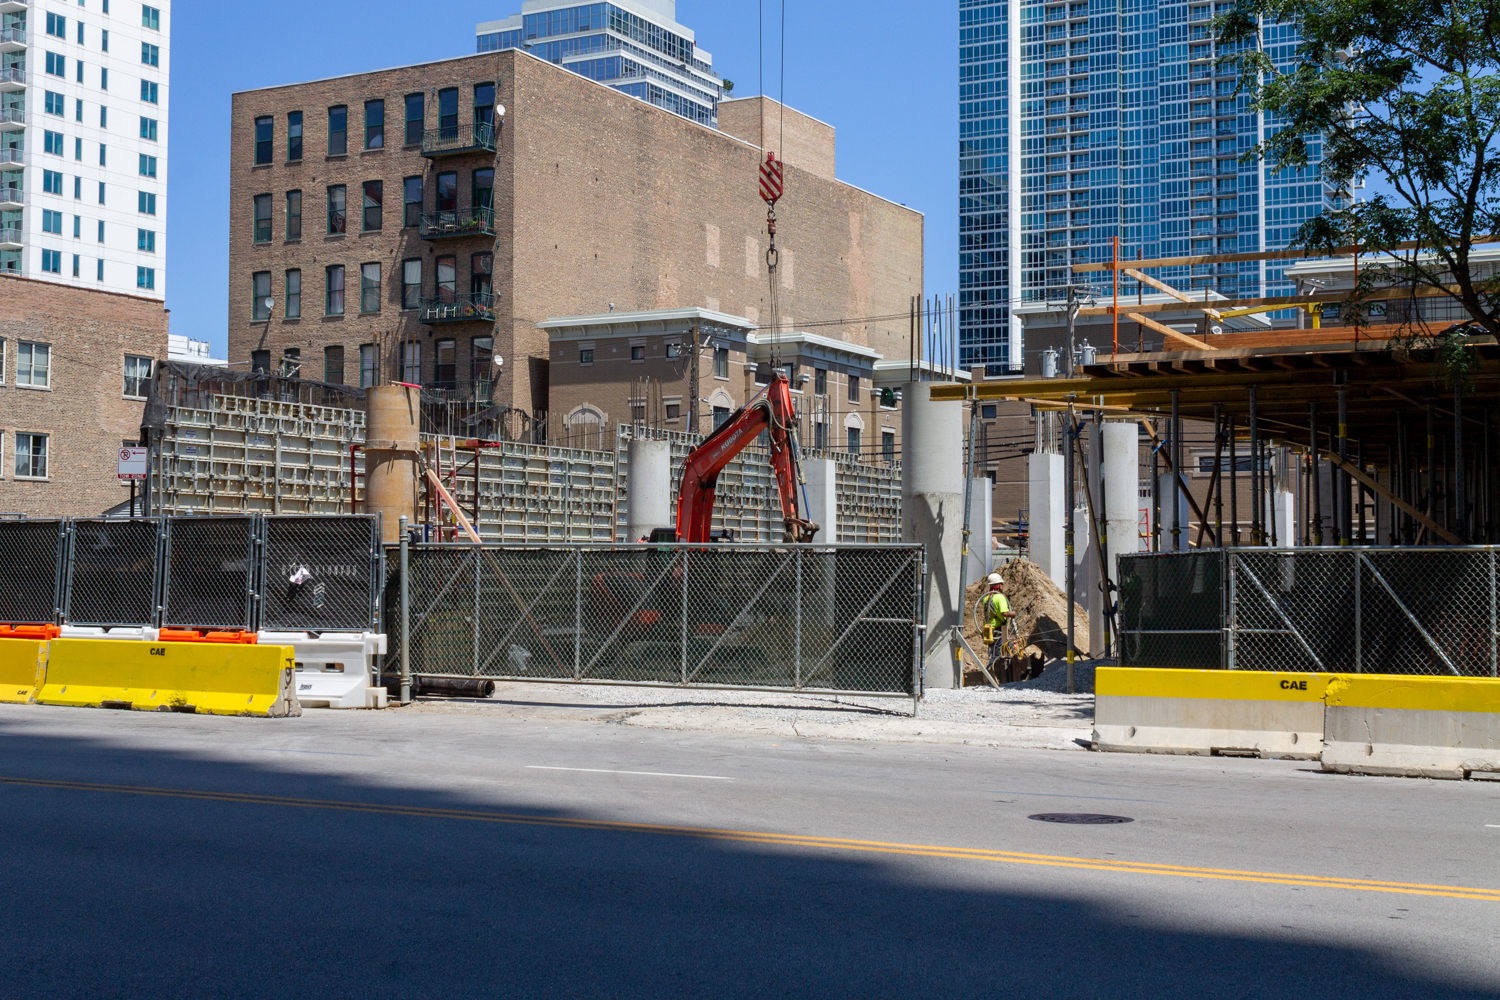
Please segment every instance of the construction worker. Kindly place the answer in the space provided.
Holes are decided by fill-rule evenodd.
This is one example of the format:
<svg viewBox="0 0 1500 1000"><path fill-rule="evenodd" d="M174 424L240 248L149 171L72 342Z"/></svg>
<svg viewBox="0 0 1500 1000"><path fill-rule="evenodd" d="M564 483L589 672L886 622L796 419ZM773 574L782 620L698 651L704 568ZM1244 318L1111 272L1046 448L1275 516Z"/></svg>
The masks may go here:
<svg viewBox="0 0 1500 1000"><path fill-rule="evenodd" d="M1004 592L1004 579L997 573L992 573L986 579L989 589L980 602L983 613L983 622L992 638L990 662L990 671L1000 677L1006 672L1002 670L997 671L1000 660L1005 651L1005 632L1010 621L1015 615Z"/></svg>

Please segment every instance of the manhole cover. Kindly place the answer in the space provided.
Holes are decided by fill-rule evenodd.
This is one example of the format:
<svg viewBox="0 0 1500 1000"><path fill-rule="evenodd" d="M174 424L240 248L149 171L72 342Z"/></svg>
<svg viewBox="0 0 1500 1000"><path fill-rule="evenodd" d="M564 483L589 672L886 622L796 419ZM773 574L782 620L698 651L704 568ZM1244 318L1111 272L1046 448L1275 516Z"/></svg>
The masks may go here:
<svg viewBox="0 0 1500 1000"><path fill-rule="evenodd" d="M1044 813L1030 815L1028 819L1053 823L1093 825L1116 824L1133 822L1133 818L1115 815L1087 813Z"/></svg>

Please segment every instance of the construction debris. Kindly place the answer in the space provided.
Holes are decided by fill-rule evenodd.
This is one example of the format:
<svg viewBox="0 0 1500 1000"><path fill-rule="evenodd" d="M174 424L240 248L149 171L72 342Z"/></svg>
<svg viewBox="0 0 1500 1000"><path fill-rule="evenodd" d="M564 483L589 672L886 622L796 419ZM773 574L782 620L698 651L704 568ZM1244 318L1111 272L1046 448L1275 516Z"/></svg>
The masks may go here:
<svg viewBox="0 0 1500 1000"><path fill-rule="evenodd" d="M1049 660L1066 656L1067 645L1067 600L1063 591L1038 565L1025 558L1016 558L997 570L1006 581L1006 594L1016 615L1013 623L1020 642L1022 656L1027 657L1039 654ZM988 588L981 579L969 586L965 594L964 635L976 652L985 653L987 649L982 643L982 620L976 618L976 604ZM1089 623L1085 609L1075 603L1075 639L1079 656L1088 657Z"/></svg>

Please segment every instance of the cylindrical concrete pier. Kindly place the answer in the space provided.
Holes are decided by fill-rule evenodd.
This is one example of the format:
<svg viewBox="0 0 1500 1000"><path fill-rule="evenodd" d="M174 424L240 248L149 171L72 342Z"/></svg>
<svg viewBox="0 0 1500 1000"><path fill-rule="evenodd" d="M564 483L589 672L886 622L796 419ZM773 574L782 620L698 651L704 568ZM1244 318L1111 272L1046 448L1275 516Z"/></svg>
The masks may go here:
<svg viewBox="0 0 1500 1000"><path fill-rule="evenodd" d="M627 542L636 542L649 538L652 529L671 527L676 524L671 499L671 458L669 441L633 438L628 445L627 496Z"/></svg>
<svg viewBox="0 0 1500 1000"><path fill-rule="evenodd" d="M1139 547L1139 426L1136 421L1108 420L1103 423L1104 496L1104 512L1110 581L1119 586L1118 560L1121 555L1136 553Z"/></svg>
<svg viewBox="0 0 1500 1000"><path fill-rule="evenodd" d="M365 490L365 511L382 514L382 542L395 543L399 537L398 518L405 516L410 524L416 524L419 470L417 459L420 427L420 390L397 385L368 387L366 391Z"/></svg>
<svg viewBox="0 0 1500 1000"><path fill-rule="evenodd" d="M964 498L963 453L963 405L951 402L933 402L930 398L931 383L914 382L903 386L902 419L902 539L906 542L918 542L924 545L927 565L927 626L924 661L926 687L951 688L957 684L947 630L961 624L963 596L960 581Z"/></svg>

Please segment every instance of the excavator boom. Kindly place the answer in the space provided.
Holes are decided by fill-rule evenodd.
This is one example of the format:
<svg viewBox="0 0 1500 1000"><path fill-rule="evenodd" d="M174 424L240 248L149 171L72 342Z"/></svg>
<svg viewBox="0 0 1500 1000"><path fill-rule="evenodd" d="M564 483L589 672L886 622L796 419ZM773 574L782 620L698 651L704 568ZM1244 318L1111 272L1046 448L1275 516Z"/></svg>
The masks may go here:
<svg viewBox="0 0 1500 1000"><path fill-rule="evenodd" d="M680 484L676 528L678 541L710 542L714 494L719 473L764 431L768 433L787 542L810 542L820 527L804 518L798 492L800 480L795 432L796 421L789 380L778 371L768 385L744 406L735 412L686 457Z"/></svg>

